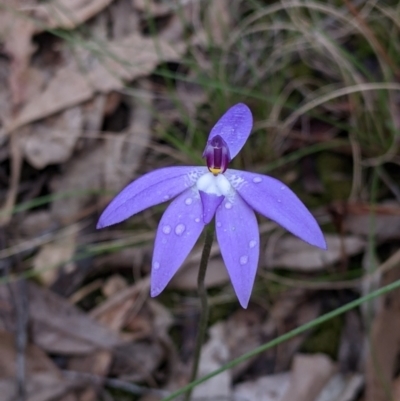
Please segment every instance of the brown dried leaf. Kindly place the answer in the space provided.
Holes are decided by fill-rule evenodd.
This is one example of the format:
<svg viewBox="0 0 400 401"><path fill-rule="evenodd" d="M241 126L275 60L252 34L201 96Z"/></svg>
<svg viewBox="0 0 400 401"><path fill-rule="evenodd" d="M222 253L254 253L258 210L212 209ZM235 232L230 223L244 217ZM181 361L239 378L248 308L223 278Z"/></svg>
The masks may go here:
<svg viewBox="0 0 400 401"><path fill-rule="evenodd" d="M67 161L71 156L82 129L83 117L81 107L77 106L66 110L57 115L35 123L31 127L30 131L20 139L24 154L28 161L37 169L42 169L50 164L58 164Z"/></svg>
<svg viewBox="0 0 400 401"><path fill-rule="evenodd" d="M125 329L133 331L131 339L145 338L146 341L134 343L123 344L115 349L112 366L110 366L111 358L105 365L104 355L94 355L74 361L80 366L83 362L87 367L87 371L93 372L98 364L98 360L101 356L103 363L103 371L95 373L105 375L110 367L112 375L125 376L125 380L142 381L152 375L164 357L165 351L159 340L167 338L167 331L173 322L170 312L160 304L152 299L146 301L149 281L145 280L115 293L107 300L92 311L92 316L114 331ZM87 396L87 400L92 400L90 391Z"/></svg>
<svg viewBox="0 0 400 401"><path fill-rule="evenodd" d="M98 146L91 151L73 158L66 166L66 171L63 176L54 178L51 183L52 189L55 194L75 191L80 192L79 196L64 198L55 198L51 205L51 213L54 219L62 222L71 220L77 215L93 196L91 193L92 190L101 188L102 184L101 177L101 172L106 158L104 146ZM88 194L84 195L86 190Z"/></svg>
<svg viewBox="0 0 400 401"><path fill-rule="evenodd" d="M345 386L340 396L336 401L350 401L357 400L358 395L364 386L365 378L363 374L356 373L349 376L346 376L345 381Z"/></svg>
<svg viewBox="0 0 400 401"><path fill-rule="evenodd" d="M89 101L85 103L81 106L83 115L83 125L86 131L91 138L98 136L100 130L103 122L105 111L105 107L107 99L107 95L99 94Z"/></svg>
<svg viewBox="0 0 400 401"><path fill-rule="evenodd" d="M110 16L107 20L108 25L112 23L111 29L112 31L112 37L116 39L124 37L134 32L140 32L140 16L139 14L130 1L117 1L110 5L108 9Z"/></svg>
<svg viewBox="0 0 400 401"><path fill-rule="evenodd" d="M55 399L60 399L71 387L71 383L65 381L58 369L42 350L32 344L28 344L24 357L26 365L26 378L25 382L27 395L27 401L51 401ZM2 401L14 401L16 388L16 365L17 355L15 347L15 337L10 333L0 331L0 391ZM75 397L70 395L69 401L76 401Z"/></svg>
<svg viewBox="0 0 400 401"><path fill-rule="evenodd" d="M112 366L110 372L113 375L119 376L122 380L135 382L145 380L152 376L159 365L165 356L165 350L162 344L158 341L139 341L141 342L128 343L116 349Z"/></svg>
<svg viewBox="0 0 400 401"><path fill-rule="evenodd" d="M377 205L376 210L374 208L373 217L372 216L371 211L364 211L361 213L349 213L344 220L344 229L352 234L367 237L371 234L371 222L373 222L374 235L378 241L385 241L391 239L396 239L400 238L400 211L397 203L387 203L385 204Z"/></svg>
<svg viewBox="0 0 400 401"><path fill-rule="evenodd" d="M268 246L266 252L266 266L270 268L283 267L293 270L312 271L318 271L324 269L328 266L338 262L341 258L354 255L363 251L365 247L365 241L359 237L353 236L340 237L336 235L328 234L325 237L327 244L327 250L322 250L312 246L292 236L286 236L271 247Z"/></svg>
<svg viewBox="0 0 400 401"><path fill-rule="evenodd" d="M36 11L37 17L39 17L46 26L46 28L57 28L72 29L86 21L94 16L111 4L115 0L53 0L53 1L40 4Z"/></svg>
<svg viewBox="0 0 400 401"><path fill-rule="evenodd" d="M291 377L290 373L282 373L278 374L261 377L257 380L247 381L234 386L233 394L235 399L257 401L280 401L287 390L289 386L290 377Z"/></svg>
<svg viewBox="0 0 400 401"><path fill-rule="evenodd" d="M370 348L366 365L366 401L383 401L396 398L388 397L391 387L397 364L397 357L400 347L400 290L398 289L385 295L381 305L381 309L376 315L372 323L372 329L369 338L369 342ZM382 285L386 285L400 279L400 270L398 265L397 268L393 269L386 273Z"/></svg>
<svg viewBox="0 0 400 401"><path fill-rule="evenodd" d="M10 131L32 122L56 113L79 104L90 99L94 95L94 90L85 76L72 66L67 66L59 69L55 75L50 81L44 91L30 100L22 109L15 119L9 122L8 129Z"/></svg>
<svg viewBox="0 0 400 401"><path fill-rule="evenodd" d="M289 387L283 396L282 401L311 401L315 400L331 377L334 375L336 369L334 364L325 354L305 355L298 354L300 355L295 356L292 369L292 375L290 380Z"/></svg>
<svg viewBox="0 0 400 401"><path fill-rule="evenodd" d="M142 97L140 101L131 105L133 109L128 127L124 133L118 134L106 142L104 172L105 185L106 189L116 191L129 182L140 163L143 154L150 142L151 136L151 126L153 119L151 111L152 107L152 96L149 94L148 98ZM143 81L139 83L141 87L148 87L147 82Z"/></svg>
<svg viewBox="0 0 400 401"><path fill-rule="evenodd" d="M86 354L92 352L97 349L109 349L114 347L122 342L118 335L112 332L100 324L96 322L66 300L46 289L40 287L32 283L28 283L28 291L29 313L31 320L33 341L44 350L59 354ZM13 322L14 318L12 303L9 292L6 286L0 286L0 299L1 315L0 325L5 329L10 329L10 322Z"/></svg>
<svg viewBox="0 0 400 401"><path fill-rule="evenodd" d="M23 6L29 6L32 1L10 0L3 0L2 2L4 7L0 7L0 37L4 45L4 49L11 59L9 74L9 86L11 93L13 108L20 106L25 99L27 82L28 77L27 73L31 56L34 50L31 39L36 29L34 22L31 19L22 17L16 12L10 10L17 9Z"/></svg>
<svg viewBox="0 0 400 401"><path fill-rule="evenodd" d="M116 191L121 189L125 185L132 180L134 173L140 162L142 154L147 147L150 140L152 117L150 111L152 98L140 100L132 112L130 124L125 132L113 135L100 145L79 157L75 157L70 163L64 175L53 181L53 192L88 191L87 195L65 199L56 199L52 204L52 213L55 218L61 221L67 221L80 212L92 197L91 190L97 190L105 186L105 189Z"/></svg>
<svg viewBox="0 0 400 401"><path fill-rule="evenodd" d="M230 351L226 342L226 329L224 323L220 322L209 328L209 332L210 338L202 348L198 376L201 377L219 368L230 360ZM229 399L231 395L231 383L232 379L230 370L225 370L225 371L205 383L195 387L193 391L193 399L203 399Z"/></svg>
<svg viewBox="0 0 400 401"><path fill-rule="evenodd" d="M224 324L225 336L225 342L229 349L230 359L233 359L280 335L316 318L320 312L320 304L314 300L310 303L303 291L291 291L283 294L274 305L267 317L258 310L254 308L236 311ZM287 369L294 354L302 344L309 333L305 333L284 343L277 347L258 356L249 359L231 369L232 377L236 378L254 364L259 373L281 372Z"/></svg>
<svg viewBox="0 0 400 401"><path fill-rule="evenodd" d="M250 308L246 310L239 310L227 319L225 326L225 340L230 352L230 358L233 359L259 346L263 341L263 335L262 331L263 317L259 312ZM232 370L232 375L234 378L241 374L244 371L254 362L255 358L251 358L234 367Z"/></svg>
<svg viewBox="0 0 400 401"><path fill-rule="evenodd" d="M150 279L145 279L117 293L99 305L91 311L91 317L95 319L115 331L119 331L126 325L129 315L139 298L149 291Z"/></svg>
<svg viewBox="0 0 400 401"><path fill-rule="evenodd" d="M51 231L55 228L49 211L45 210L39 210L37 211L32 211L24 217L18 225L18 231L19 235L23 238L25 237L29 238L41 235L42 233Z"/></svg>
<svg viewBox="0 0 400 401"><path fill-rule="evenodd" d="M88 316L62 298L51 292L31 284L29 293L30 297L30 315L33 321L33 333L36 343L45 349L51 352L72 354L86 353L98 348L111 348L121 343L120 338L100 324L94 321Z"/></svg>
<svg viewBox="0 0 400 401"><path fill-rule="evenodd" d="M88 72L88 78L96 90L102 92L108 92L112 90L122 89L124 85L122 81L130 81L136 78L147 75L156 67L158 63L165 61L178 61L185 50L186 46L184 42L176 42L172 44L161 38L154 39L145 37L138 34L133 34L123 39L112 42L106 47L108 53L104 59Z"/></svg>
<svg viewBox="0 0 400 401"><path fill-rule="evenodd" d="M75 63L60 68L42 93L28 102L16 117L7 124L7 131L9 132L29 123L77 105L92 98L96 92L108 92L124 88L124 81L129 81L149 73L161 62L179 60L186 47L184 42L171 44L159 37L156 42L151 38L144 37L138 34L133 34L123 39L102 44L104 51L102 58L92 59L92 67L85 72Z"/></svg>
<svg viewBox="0 0 400 401"><path fill-rule="evenodd" d="M357 373L345 375L337 373L329 380L319 395L316 399L316 401L354 401L358 400L358 395L364 384L364 375Z"/></svg>
<svg viewBox="0 0 400 401"><path fill-rule="evenodd" d="M392 384L393 394L393 400L399 400L400 398L400 376L394 380Z"/></svg>
<svg viewBox="0 0 400 401"><path fill-rule="evenodd" d="M39 278L47 287L54 283L58 275L58 268L63 263L69 262L73 257L76 247L76 240L77 232L73 226L71 232L66 234L62 239L59 239L52 243L43 245L37 254L35 255L33 263L33 269L36 271Z"/></svg>
<svg viewBox="0 0 400 401"><path fill-rule="evenodd" d="M78 372L82 372L89 373L98 377L105 377L108 373L109 369L112 359L112 352L108 350L98 350L92 354L84 356L78 356L70 358L68 365L68 370ZM93 401L97 399L97 392L93 387L88 387L79 395L79 401Z"/></svg>
<svg viewBox="0 0 400 401"><path fill-rule="evenodd" d="M289 292L286 296L293 296L293 300L287 300L281 299L279 304L274 305L272 312L275 317L271 317L264 327L264 332L271 340L317 318L320 314L321 308L321 304L314 299L308 300L307 298L302 300L302 296L297 295ZM306 332L278 345L275 350L270 351L269 356L274 355L275 361L274 368L274 372L279 372L288 369L293 357L299 350L311 332ZM276 320L276 314L284 312L285 314ZM284 311L285 307L289 310Z"/></svg>
<svg viewBox="0 0 400 401"><path fill-rule="evenodd" d="M104 297L109 298L119 293L128 287L128 284L125 278L118 274L114 274L106 280L102 287L102 293L106 296Z"/></svg>

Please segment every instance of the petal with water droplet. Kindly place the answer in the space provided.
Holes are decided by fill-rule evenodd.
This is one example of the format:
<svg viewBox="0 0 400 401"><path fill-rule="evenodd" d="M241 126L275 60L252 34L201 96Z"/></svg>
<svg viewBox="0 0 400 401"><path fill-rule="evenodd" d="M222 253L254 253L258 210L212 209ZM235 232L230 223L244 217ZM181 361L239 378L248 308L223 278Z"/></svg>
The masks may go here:
<svg viewBox="0 0 400 401"><path fill-rule="evenodd" d="M233 286L240 303L244 309L247 307L251 294L255 278L259 257L259 237L258 224L255 215L253 211L240 196L237 192L232 198L223 202L217 210L216 215L216 229L217 237L223 259L228 271ZM226 208L228 201L231 206Z"/></svg>
<svg viewBox="0 0 400 401"><path fill-rule="evenodd" d="M238 153L244 145L250 135L253 124L252 114L248 106L242 103L238 103L230 108L217 122L210 132L208 139L208 144L215 136L219 135L226 143L229 149L230 158L233 159Z"/></svg>
<svg viewBox="0 0 400 401"><path fill-rule="evenodd" d="M157 262L158 269L153 268L151 272L151 296L156 296L160 294L182 264L192 249L200 235L204 227L204 222L198 218L202 215L202 205L198 191L194 188L185 191L175 199L173 200L164 213L158 227L154 245L153 260ZM193 201L189 204L185 201L189 198Z"/></svg>
<svg viewBox="0 0 400 401"><path fill-rule="evenodd" d="M127 186L114 198L101 215L96 228L101 228L118 223L147 208L169 200L176 196L195 184L201 176L207 172L206 167L168 167L159 169L144 175Z"/></svg>
<svg viewBox="0 0 400 401"><path fill-rule="evenodd" d="M301 239L310 244L326 250L326 243L322 232L318 224L315 219L306 207L293 191L277 179L268 176L230 169L228 169L225 174L231 184L245 201L257 212L274 221ZM254 179L262 177L261 181L255 182Z"/></svg>

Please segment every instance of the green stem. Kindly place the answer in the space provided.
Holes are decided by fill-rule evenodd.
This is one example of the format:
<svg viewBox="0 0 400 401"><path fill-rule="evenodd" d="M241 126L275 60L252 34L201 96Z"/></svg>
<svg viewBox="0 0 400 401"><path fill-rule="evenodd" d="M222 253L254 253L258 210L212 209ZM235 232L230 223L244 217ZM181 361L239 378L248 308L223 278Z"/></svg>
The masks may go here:
<svg viewBox="0 0 400 401"><path fill-rule="evenodd" d="M199 269L197 282L198 286L198 292L201 303L201 310L199 326L196 341L190 382L193 382L197 376L199 366L202 347L207 328L209 313L207 294L207 290L205 284L205 277L213 240L214 236L214 226L211 222L207 227L205 237L204 245L201 258ZM190 400L193 387L190 387L186 393L184 399L186 401Z"/></svg>

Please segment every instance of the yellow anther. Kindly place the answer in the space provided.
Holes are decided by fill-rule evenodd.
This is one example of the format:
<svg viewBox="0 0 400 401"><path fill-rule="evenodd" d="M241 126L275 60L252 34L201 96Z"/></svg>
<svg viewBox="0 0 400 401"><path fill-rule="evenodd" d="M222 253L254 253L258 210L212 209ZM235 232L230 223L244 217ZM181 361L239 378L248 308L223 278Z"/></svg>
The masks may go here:
<svg viewBox="0 0 400 401"><path fill-rule="evenodd" d="M217 175L221 173L222 171L222 169L220 168L209 168L209 170L212 174Z"/></svg>

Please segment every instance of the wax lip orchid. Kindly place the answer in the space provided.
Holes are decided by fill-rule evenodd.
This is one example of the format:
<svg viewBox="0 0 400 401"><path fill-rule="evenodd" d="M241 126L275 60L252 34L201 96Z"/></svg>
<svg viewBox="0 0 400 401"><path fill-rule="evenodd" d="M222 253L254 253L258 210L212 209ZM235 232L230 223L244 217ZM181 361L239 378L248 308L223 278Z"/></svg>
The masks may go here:
<svg viewBox="0 0 400 401"><path fill-rule="evenodd" d="M255 278L259 257L259 234L255 211L279 224L293 234L311 245L326 249L324 237L315 219L295 194L283 183L269 176L226 168L229 163L238 153L245 143L251 131L253 122L251 111L245 104L239 103L229 109L212 128L203 155L208 167L187 166L162 168L146 174L125 187L111 202L100 217L97 228L101 228L118 223L147 208L173 199L161 218L155 239L151 275L151 296L157 296L162 292L194 246L204 227L215 217L215 227L220 250L234 289L241 305L246 308L250 298Z"/></svg>

